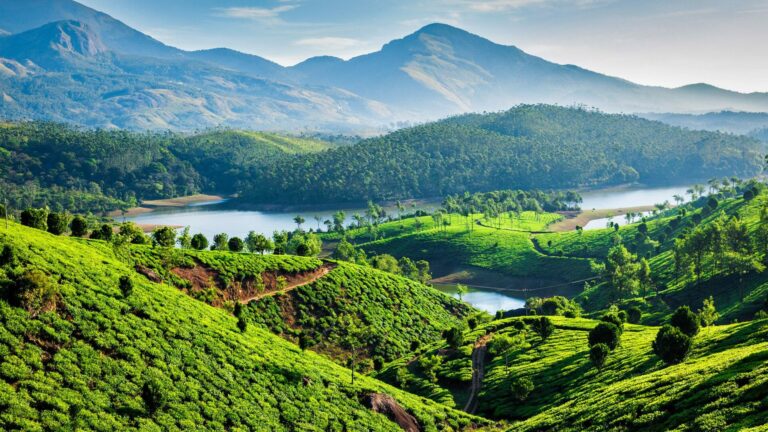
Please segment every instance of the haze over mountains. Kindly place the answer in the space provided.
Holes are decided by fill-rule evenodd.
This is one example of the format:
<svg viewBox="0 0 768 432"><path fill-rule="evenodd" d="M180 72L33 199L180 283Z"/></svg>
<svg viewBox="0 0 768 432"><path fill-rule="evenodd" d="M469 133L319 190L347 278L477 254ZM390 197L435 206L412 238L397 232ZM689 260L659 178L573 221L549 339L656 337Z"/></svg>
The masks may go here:
<svg viewBox="0 0 768 432"><path fill-rule="evenodd" d="M513 46L503 46L449 25L431 24L406 37L387 43L380 51L346 60L332 57L315 57L288 68L260 57L224 48L200 51L186 51L165 45L109 16L69 0L0 0L0 117L7 119L44 119L69 122L89 126L141 129L193 129L221 125L258 129L295 129L361 130L399 122L425 121L463 112L501 110L522 103L582 104L610 112L652 112L697 113L726 110L768 112L768 93L741 94L702 84L698 84L673 89L643 86L571 65L555 64L526 53Z"/></svg>

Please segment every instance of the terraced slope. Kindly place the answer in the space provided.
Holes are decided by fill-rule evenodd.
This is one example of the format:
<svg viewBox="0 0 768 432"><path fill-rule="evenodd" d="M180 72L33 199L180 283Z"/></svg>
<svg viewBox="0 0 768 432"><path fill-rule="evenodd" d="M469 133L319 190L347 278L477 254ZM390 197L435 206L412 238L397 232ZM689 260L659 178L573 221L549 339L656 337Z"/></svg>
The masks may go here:
<svg viewBox="0 0 768 432"><path fill-rule="evenodd" d="M11 223L10 229L0 229L0 250L7 245L0 267L0 430L375 430L401 430L386 414L397 406L415 419L423 430L460 429L484 421L416 397L369 378L361 377L350 384L349 371L320 356L301 349L255 325L241 333L232 314L194 299L174 287L152 281L136 272L125 250L100 241L87 241L55 236ZM381 395L390 395L397 404L383 407L370 401L388 398ZM133 281L131 289L121 289L121 276Z"/></svg>

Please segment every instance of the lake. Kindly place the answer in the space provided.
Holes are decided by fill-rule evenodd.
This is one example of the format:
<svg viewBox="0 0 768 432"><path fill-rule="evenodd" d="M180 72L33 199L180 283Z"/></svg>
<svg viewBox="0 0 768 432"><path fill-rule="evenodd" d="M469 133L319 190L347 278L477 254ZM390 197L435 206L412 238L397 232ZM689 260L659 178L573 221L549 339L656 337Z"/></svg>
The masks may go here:
<svg viewBox="0 0 768 432"><path fill-rule="evenodd" d="M463 301L478 309L485 311L493 315L500 310L505 311L524 307L525 303L525 299L515 296L512 292L497 290L468 287L467 292L462 297ZM436 289L458 299L459 297L457 293L456 285L450 285L434 284Z"/></svg>
<svg viewBox="0 0 768 432"><path fill-rule="evenodd" d="M271 237L272 233L277 230L292 230L296 228L294 217L300 214L305 220L303 229L318 229L318 222L313 218L317 215L320 219L320 228L325 230L324 220L332 220L332 215L338 210L309 210L285 212L276 212L239 209L226 202L214 202L212 203L200 203L183 207L169 207L159 208L152 212L124 218L127 221L131 221L142 224L189 226L192 234L201 233L211 240L215 234L224 232L231 236L245 237L250 231L256 231ZM412 206L406 206L405 213L409 213L418 210L432 211L439 205L432 203L425 203ZM358 213L364 216L365 208L342 208L346 215L347 223L351 223L353 214ZM384 207L387 214L396 215L398 210L393 207Z"/></svg>
<svg viewBox="0 0 768 432"><path fill-rule="evenodd" d="M580 192L583 202L579 205L583 209L605 209L629 207L652 205L666 201L674 204L673 196L677 194L687 199L685 192L691 185L662 187L646 187L637 185L621 187L591 190Z"/></svg>
<svg viewBox="0 0 768 432"><path fill-rule="evenodd" d="M307 210L284 212L276 212L238 209L228 202L198 203L185 207L176 207L160 208L150 213L125 218L125 220L148 224L189 226L192 234L201 233L210 239L216 234L224 232L231 236L244 237L251 230L271 236L275 230L292 230L297 227L293 219L297 214L303 216L306 221L303 228L319 228L314 216L320 216L320 228L325 229L322 220L331 219L335 209ZM666 200L673 201L672 196L676 194L684 195L689 186L656 187L629 186L625 187L585 191L581 193L584 200L581 207L585 209L597 209L652 205ZM408 206L405 212L412 212L418 209L430 211L439 206L435 201L414 206ZM364 214L365 208L343 208L347 217L347 224L352 221L351 216L355 213ZM591 221L589 228L605 227L606 220ZM384 207L388 214L396 215L396 209L392 207ZM622 215L613 219L619 223L624 223Z"/></svg>

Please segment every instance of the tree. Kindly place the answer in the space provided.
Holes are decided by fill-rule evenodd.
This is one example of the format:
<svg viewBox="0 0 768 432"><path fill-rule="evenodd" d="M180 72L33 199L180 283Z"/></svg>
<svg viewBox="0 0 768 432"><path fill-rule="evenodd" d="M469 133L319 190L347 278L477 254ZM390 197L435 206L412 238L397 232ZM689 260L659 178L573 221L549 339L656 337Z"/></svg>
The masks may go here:
<svg viewBox="0 0 768 432"><path fill-rule="evenodd" d="M642 311L636 306L631 306L627 311L628 322L632 324L638 324L640 321L642 317Z"/></svg>
<svg viewBox="0 0 768 432"><path fill-rule="evenodd" d="M339 211L333 214L333 226L335 231L339 232L343 232L344 230L344 222L346 218L346 216L344 212L343 211Z"/></svg>
<svg viewBox="0 0 768 432"><path fill-rule="evenodd" d="M272 241L262 234L258 233L254 231L250 231L245 239L245 243L248 250L253 253L259 253L263 255L266 252L270 252L274 249L274 245Z"/></svg>
<svg viewBox="0 0 768 432"><path fill-rule="evenodd" d="M692 312L688 306L680 306L675 312L670 319L670 323L672 326L677 328L689 337L693 337L698 333L700 326L699 318L696 314Z"/></svg>
<svg viewBox="0 0 768 432"><path fill-rule="evenodd" d="M213 244L211 246L211 250L219 250L224 251L228 250L228 238L229 240L228 234L224 233L214 234L213 240Z"/></svg>
<svg viewBox="0 0 768 432"><path fill-rule="evenodd" d="M591 361L595 367L599 370L601 370L605 364L605 363L610 352L609 346L603 343L598 343L591 346L589 355Z"/></svg>
<svg viewBox="0 0 768 432"><path fill-rule="evenodd" d="M190 244L193 249L198 250L203 250L208 248L209 244L208 240L202 233L196 233L192 238Z"/></svg>
<svg viewBox="0 0 768 432"><path fill-rule="evenodd" d="M144 232L138 225L133 222L125 222L119 225L118 235L124 238L129 242L133 244L145 244L149 243L149 239L144 233Z"/></svg>
<svg viewBox="0 0 768 432"><path fill-rule="evenodd" d="M616 313L607 313L601 317L601 321L605 322L610 323L616 326L619 331L620 336L623 332L623 325L624 323Z"/></svg>
<svg viewBox="0 0 768 432"><path fill-rule="evenodd" d="M619 344L621 333L617 326L608 322L601 322L591 330L588 336L588 343L590 347L599 344L605 344L610 350L614 350Z"/></svg>
<svg viewBox="0 0 768 432"><path fill-rule="evenodd" d="M304 222L305 224L305 218L304 218L300 215L298 215L294 217L293 220L297 225L297 229L300 230L301 230L301 226Z"/></svg>
<svg viewBox="0 0 768 432"><path fill-rule="evenodd" d="M653 351L657 355L667 364L676 364L682 362L689 354L692 344L692 338L687 335L678 328L668 324L662 327L657 334L656 338L652 344Z"/></svg>
<svg viewBox="0 0 768 432"><path fill-rule="evenodd" d="M637 257L629 252L622 244L612 248L608 254L604 272L615 292L619 297L624 296L630 296L636 294L640 285L640 272L642 268L641 264L637 262Z"/></svg>
<svg viewBox="0 0 768 432"><path fill-rule="evenodd" d="M418 270L418 276L417 280L423 284L427 284L432 278L430 270L430 265L428 261L424 260L418 260L415 264Z"/></svg>
<svg viewBox="0 0 768 432"><path fill-rule="evenodd" d="M64 213L50 212L47 217L47 229L49 233L56 235L60 235L66 233L69 220L68 215Z"/></svg>
<svg viewBox="0 0 768 432"><path fill-rule="evenodd" d="M446 341L451 348L456 349L462 345L464 340L463 337L463 333L460 328L455 326L444 331L443 335Z"/></svg>
<svg viewBox="0 0 768 432"><path fill-rule="evenodd" d="M77 214L72 220L70 224L70 228L72 236L78 237L82 237L86 235L88 230L87 229L87 223L85 219L81 216Z"/></svg>
<svg viewBox="0 0 768 432"><path fill-rule="evenodd" d="M522 377L515 380L511 383L510 389L513 396L515 400L521 402L527 399L530 394L534 389L534 385L530 378Z"/></svg>
<svg viewBox="0 0 768 432"><path fill-rule="evenodd" d="M551 336L555 329L554 325L551 320L547 317L540 317L532 322L532 327L533 331L537 333L544 342L549 336Z"/></svg>
<svg viewBox="0 0 768 432"><path fill-rule="evenodd" d="M174 229L168 226L164 226L158 228L153 231L152 236L153 241L158 245L162 247L173 247L176 242L176 233Z"/></svg>
<svg viewBox="0 0 768 432"><path fill-rule="evenodd" d="M49 212L47 208L41 208L37 209L33 208L29 208L21 212L20 222L23 225L42 230L47 230L47 221Z"/></svg>
<svg viewBox="0 0 768 432"><path fill-rule="evenodd" d="M344 236L338 244L331 256L333 259L347 261L362 264L366 263L365 252L361 250L357 250Z"/></svg>
<svg viewBox="0 0 768 432"><path fill-rule="evenodd" d="M387 254L382 254L380 255L376 255L370 258L369 262L372 267L380 270L395 274L400 274L400 268L398 264L397 259L391 255Z"/></svg>
<svg viewBox="0 0 768 432"><path fill-rule="evenodd" d="M463 301L463 295L465 295L468 291L468 287L465 285L461 284L457 284L456 287L456 292L458 296L460 301Z"/></svg>
<svg viewBox="0 0 768 432"><path fill-rule="evenodd" d="M228 240L227 246L228 244L228 250L234 252L242 252L244 248L244 244L243 240L238 237L233 237Z"/></svg>
<svg viewBox="0 0 768 432"><path fill-rule="evenodd" d="M189 249L191 246L191 242L190 227L186 226L183 230L181 235L179 236L178 240L178 244L180 248L185 249Z"/></svg>
<svg viewBox="0 0 768 432"><path fill-rule="evenodd" d="M508 366L508 355L510 350L525 345L525 333L520 332L512 336L505 334L495 334L488 345L489 352L494 356L503 355L506 369Z"/></svg>
<svg viewBox="0 0 768 432"><path fill-rule="evenodd" d="M103 240L106 241L111 241L114 233L112 226L108 224L102 224L99 230L95 230L91 232L90 238Z"/></svg>
<svg viewBox="0 0 768 432"><path fill-rule="evenodd" d="M714 300L711 295L708 299L704 299L702 309L700 309L698 314L701 325L705 327L712 326L719 317L719 313L717 312L714 304Z"/></svg>

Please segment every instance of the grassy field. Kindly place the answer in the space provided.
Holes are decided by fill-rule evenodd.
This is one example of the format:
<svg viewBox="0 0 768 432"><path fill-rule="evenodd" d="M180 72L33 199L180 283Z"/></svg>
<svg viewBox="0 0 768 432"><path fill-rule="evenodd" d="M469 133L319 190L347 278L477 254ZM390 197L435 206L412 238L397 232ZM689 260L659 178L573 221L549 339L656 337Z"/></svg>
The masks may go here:
<svg viewBox="0 0 768 432"><path fill-rule="evenodd" d="M324 357L298 347L253 324L241 333L232 314L191 298L172 286L152 282L136 273L123 253L104 242L59 237L11 223L10 229L0 229L0 244L11 247L16 258L0 267L1 294L0 311L0 429L7 430L339 430L394 430L398 427L387 417L368 408L365 401L372 392L389 394L427 430L458 429L483 420L416 397L369 378L359 377L351 385L350 372ZM28 310L17 306L15 281L31 270L42 272L47 290L55 290L43 310ZM121 275L132 279L133 287L127 295L119 289Z"/></svg>

